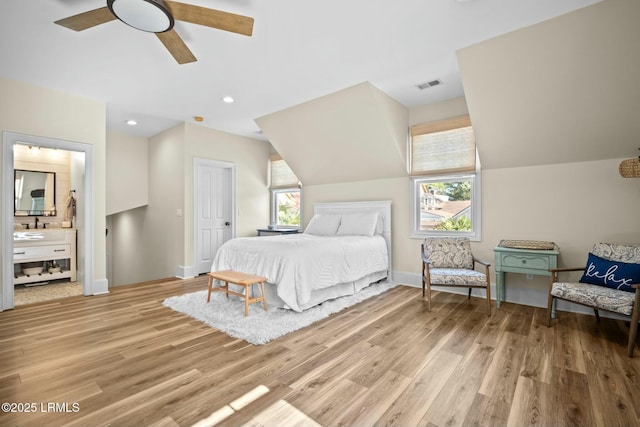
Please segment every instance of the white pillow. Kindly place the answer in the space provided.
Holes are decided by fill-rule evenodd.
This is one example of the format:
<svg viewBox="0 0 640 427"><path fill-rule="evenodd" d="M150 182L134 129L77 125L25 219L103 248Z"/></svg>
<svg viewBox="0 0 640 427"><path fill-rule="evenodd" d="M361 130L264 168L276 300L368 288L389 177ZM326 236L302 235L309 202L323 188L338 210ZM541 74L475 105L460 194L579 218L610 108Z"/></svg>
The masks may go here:
<svg viewBox="0 0 640 427"><path fill-rule="evenodd" d="M382 214L379 214L378 217L375 230L375 235L383 235L384 233L384 218Z"/></svg>
<svg viewBox="0 0 640 427"><path fill-rule="evenodd" d="M341 215L322 214L318 214L313 216L309 223L304 232L306 234L318 235L323 236L335 236L341 221Z"/></svg>
<svg viewBox="0 0 640 427"><path fill-rule="evenodd" d="M349 235L372 236L375 234L378 223L379 213L374 211L373 213L351 214L347 214L343 215L337 233L340 236Z"/></svg>

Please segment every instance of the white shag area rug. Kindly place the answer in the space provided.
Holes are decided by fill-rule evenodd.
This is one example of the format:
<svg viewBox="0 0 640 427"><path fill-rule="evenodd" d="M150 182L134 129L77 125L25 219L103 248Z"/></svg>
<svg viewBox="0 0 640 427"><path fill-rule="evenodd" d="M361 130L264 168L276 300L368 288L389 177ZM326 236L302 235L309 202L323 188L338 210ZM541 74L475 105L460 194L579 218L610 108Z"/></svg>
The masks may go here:
<svg viewBox="0 0 640 427"><path fill-rule="evenodd" d="M252 344L261 345L294 331L301 329L330 315L388 290L399 284L385 281L368 286L356 294L330 300L302 312L270 307L267 300L268 309L265 313L262 302L254 303L249 306L249 316L244 316L244 300L234 296L227 298L223 292L213 292L211 296L211 302L207 303L207 290L167 298L163 304L168 307L205 323L210 326L220 330L233 337L242 339Z"/></svg>

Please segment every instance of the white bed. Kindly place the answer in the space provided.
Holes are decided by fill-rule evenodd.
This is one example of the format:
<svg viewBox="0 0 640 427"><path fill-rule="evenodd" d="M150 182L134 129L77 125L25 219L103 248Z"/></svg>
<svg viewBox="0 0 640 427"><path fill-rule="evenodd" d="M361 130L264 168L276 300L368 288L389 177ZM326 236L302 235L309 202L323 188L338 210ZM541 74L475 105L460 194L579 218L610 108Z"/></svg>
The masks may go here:
<svg viewBox="0 0 640 427"><path fill-rule="evenodd" d="M229 269L267 277L267 300L269 305L289 308L296 311L301 311L329 299L352 294L373 283L390 277L391 255L391 201L373 202L321 203L314 205L314 216L304 233L278 236L235 238L220 247L214 259L211 272Z"/></svg>

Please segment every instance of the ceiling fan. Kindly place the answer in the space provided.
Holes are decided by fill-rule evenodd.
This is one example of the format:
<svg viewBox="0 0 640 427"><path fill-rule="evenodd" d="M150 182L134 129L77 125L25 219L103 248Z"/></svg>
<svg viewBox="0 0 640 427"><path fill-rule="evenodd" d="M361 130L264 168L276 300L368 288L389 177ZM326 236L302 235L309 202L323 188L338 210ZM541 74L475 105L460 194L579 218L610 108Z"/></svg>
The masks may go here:
<svg viewBox="0 0 640 427"><path fill-rule="evenodd" d="M169 0L107 0L107 6L85 12L56 21L57 24L76 31L81 31L117 19L141 31L152 32L156 35L179 64L191 63L197 60L173 27L176 20L183 21L232 32L248 36L252 35L254 18Z"/></svg>

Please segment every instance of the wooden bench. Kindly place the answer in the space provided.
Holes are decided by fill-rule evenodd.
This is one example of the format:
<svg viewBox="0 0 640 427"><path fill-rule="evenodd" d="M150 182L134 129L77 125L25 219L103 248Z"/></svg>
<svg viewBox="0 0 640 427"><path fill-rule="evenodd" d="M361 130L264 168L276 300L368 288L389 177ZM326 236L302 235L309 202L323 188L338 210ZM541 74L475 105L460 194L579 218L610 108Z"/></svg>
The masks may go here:
<svg viewBox="0 0 640 427"><path fill-rule="evenodd" d="M264 283L268 280L265 277L255 276L231 270L226 270L222 271L214 272L209 273L208 292L207 302L210 302L211 293L217 291L225 292L227 297L231 294L245 299L245 316L248 316L248 309L250 304L262 301L264 306L265 311L267 311L267 306ZM262 295L252 299L249 295L251 286L255 284L260 284ZM239 293L229 289L229 283L244 287L244 293ZM226 284L218 287L213 287L214 280L222 281Z"/></svg>

